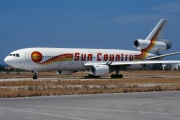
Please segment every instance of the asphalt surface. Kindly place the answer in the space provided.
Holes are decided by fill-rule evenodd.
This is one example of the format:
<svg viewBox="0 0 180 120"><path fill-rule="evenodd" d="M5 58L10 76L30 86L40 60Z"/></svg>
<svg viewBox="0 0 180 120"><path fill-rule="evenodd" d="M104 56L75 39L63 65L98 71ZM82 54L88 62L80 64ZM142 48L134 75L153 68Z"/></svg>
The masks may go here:
<svg viewBox="0 0 180 120"><path fill-rule="evenodd" d="M83 95L73 95L42 97L20 98L10 98L0 99L0 120L180 120L180 91L174 91L172 92L158 92L136 93L131 93L109 94Z"/></svg>
<svg viewBox="0 0 180 120"><path fill-rule="evenodd" d="M96 78L91 78L77 77L64 77L62 78L40 78L36 79L28 78L10 78L0 79L0 83L2 81L17 81L22 80L20 81L25 80L35 80L33 81L42 80L50 80L54 81L61 80L97 80L98 79L107 80L112 79L110 77L106 77ZM142 78L180 78L180 76L134 76L132 77L124 77L121 79L127 79Z"/></svg>

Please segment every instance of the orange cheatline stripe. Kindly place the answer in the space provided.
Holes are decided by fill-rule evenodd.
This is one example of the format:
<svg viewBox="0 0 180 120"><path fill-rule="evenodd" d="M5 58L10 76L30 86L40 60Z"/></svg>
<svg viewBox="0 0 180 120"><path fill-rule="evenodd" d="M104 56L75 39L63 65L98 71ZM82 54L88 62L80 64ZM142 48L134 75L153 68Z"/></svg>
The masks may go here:
<svg viewBox="0 0 180 120"><path fill-rule="evenodd" d="M59 55L47 60L43 62L37 64L44 65L49 64L62 61L71 61L73 58L73 54L61 54L63 55Z"/></svg>

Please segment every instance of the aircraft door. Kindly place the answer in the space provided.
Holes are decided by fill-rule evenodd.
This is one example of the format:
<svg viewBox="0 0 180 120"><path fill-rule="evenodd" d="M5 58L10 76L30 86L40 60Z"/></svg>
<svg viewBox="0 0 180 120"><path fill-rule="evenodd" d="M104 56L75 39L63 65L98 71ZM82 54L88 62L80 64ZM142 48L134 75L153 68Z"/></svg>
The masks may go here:
<svg viewBox="0 0 180 120"><path fill-rule="evenodd" d="M25 60L24 65L28 68L26 69L31 69L32 65L32 63L30 59L29 53L25 53Z"/></svg>
<svg viewBox="0 0 180 120"><path fill-rule="evenodd" d="M29 53L25 53L25 58L27 62L29 59Z"/></svg>

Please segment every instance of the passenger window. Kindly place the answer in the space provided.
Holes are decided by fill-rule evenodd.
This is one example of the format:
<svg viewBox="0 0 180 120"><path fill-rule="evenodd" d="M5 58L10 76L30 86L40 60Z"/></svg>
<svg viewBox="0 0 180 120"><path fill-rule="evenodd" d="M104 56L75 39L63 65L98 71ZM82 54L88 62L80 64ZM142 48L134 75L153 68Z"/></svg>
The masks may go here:
<svg viewBox="0 0 180 120"><path fill-rule="evenodd" d="M15 54L12 55L15 56Z"/></svg>

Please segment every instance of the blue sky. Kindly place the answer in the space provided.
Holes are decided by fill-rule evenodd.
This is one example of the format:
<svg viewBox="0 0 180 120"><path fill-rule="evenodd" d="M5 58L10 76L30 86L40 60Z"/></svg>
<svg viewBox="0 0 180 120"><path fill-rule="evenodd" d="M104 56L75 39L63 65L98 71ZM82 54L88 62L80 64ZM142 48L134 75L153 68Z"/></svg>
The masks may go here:
<svg viewBox="0 0 180 120"><path fill-rule="evenodd" d="M0 42L1 40L0 49L0 64L4 64L4 58L11 52L18 49L30 47L53 47L66 48L64 47L72 48L86 48L125 49L136 50L133 45L134 40L140 38L146 38L149 33L157 23L162 18L168 19L168 23L165 30L164 34L164 38L172 41L173 45L171 49L162 53L166 53L180 51L180 1L178 0L0 0ZM180 55L175 55L177 56L169 57L169 59L179 59Z"/></svg>

